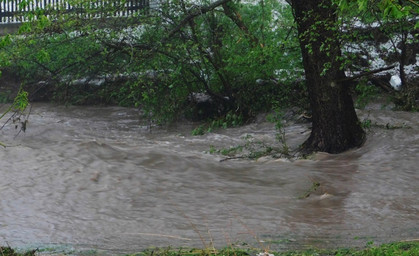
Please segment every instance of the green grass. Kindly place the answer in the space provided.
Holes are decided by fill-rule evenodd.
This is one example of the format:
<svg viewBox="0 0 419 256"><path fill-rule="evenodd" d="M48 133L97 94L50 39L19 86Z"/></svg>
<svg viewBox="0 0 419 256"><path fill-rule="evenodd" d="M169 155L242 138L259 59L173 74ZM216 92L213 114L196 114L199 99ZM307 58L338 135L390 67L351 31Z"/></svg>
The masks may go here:
<svg viewBox="0 0 419 256"><path fill-rule="evenodd" d="M372 244L368 244L368 248L358 249L316 250L318 249L313 249L301 251L296 250L292 251L276 252L266 252L265 255L268 256L274 255L275 256L419 256L419 241L408 241L406 242L398 242L386 244L379 246L372 246ZM188 249L182 248L178 249L166 248L157 248L145 250L141 252L132 254L128 254L125 256L254 256L259 255L263 256L263 250L251 249L238 249L233 247L229 247L221 250L211 249ZM23 253L18 252L9 247L0 247L0 256L24 256L47 255L49 254L40 254L35 250L30 251ZM87 255L83 252L77 253L72 252L70 253L61 253L58 255ZM100 255L99 252L94 252L89 255Z"/></svg>
<svg viewBox="0 0 419 256"><path fill-rule="evenodd" d="M272 252L266 253L267 256L270 254L276 256L353 256L419 256L419 242L397 242L395 243L386 244L376 247L371 245L367 248L363 249L349 249L327 250L314 250L316 249L301 251ZM264 251L262 250L254 250L244 249L226 248L222 250L209 249L205 250L191 249L169 249L151 249L139 253L127 255L128 256L254 256Z"/></svg>
<svg viewBox="0 0 419 256"><path fill-rule="evenodd" d="M382 245L378 247L372 247L364 249L350 249L328 250L311 250L303 251L283 252L274 255L279 256L419 256L419 242L404 242L402 243L395 243Z"/></svg>
<svg viewBox="0 0 419 256"><path fill-rule="evenodd" d="M13 249L9 247L0 247L0 256L35 256L36 250L33 250L22 253L17 252Z"/></svg>

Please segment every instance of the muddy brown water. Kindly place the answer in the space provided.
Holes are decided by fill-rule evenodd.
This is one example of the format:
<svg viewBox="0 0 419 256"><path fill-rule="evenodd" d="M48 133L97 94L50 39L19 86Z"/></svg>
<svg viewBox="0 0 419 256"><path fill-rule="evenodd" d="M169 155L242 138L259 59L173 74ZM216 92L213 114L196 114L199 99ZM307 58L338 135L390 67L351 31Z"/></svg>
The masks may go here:
<svg viewBox="0 0 419 256"><path fill-rule="evenodd" d="M385 242L419 238L419 113L397 112L375 108L358 113L361 119L367 118L383 127L373 127L364 146L338 155L319 153L309 160L290 161L278 159L262 158L257 161L238 159L219 162L225 157L208 153L211 147L222 148L243 144L245 136L268 143L274 142L275 132L273 124L259 120L243 127L217 131L201 136L190 136L194 124L182 123L166 128L149 127L141 119L138 110L115 107L67 107L48 104L34 104L32 110L26 132L18 135L13 125L7 125L1 131L1 141L9 146L0 150L0 244L8 244L14 247L61 246L82 249L94 249L111 254L137 251L153 246L192 246L201 248L213 244L217 247L233 244L242 245L246 243L259 248L283 249L317 247L362 246L368 241ZM296 146L309 135L309 124L290 123L286 128L288 144ZM321 186L306 199L298 199L312 187L313 182L319 182ZM389 127L405 127L396 129L385 129Z"/></svg>

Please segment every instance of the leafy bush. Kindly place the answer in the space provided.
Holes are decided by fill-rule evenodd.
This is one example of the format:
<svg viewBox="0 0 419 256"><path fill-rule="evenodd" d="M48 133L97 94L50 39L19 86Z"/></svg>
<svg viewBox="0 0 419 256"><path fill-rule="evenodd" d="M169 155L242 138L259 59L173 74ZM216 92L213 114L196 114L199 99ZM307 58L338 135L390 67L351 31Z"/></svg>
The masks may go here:
<svg viewBox="0 0 419 256"><path fill-rule="evenodd" d="M379 92L377 88L372 85L365 82L366 81L362 81L356 85L355 90L357 97L355 103L358 108L363 109L365 108L367 104L373 100L377 96Z"/></svg>
<svg viewBox="0 0 419 256"><path fill-rule="evenodd" d="M263 5L245 4L230 2L212 11L199 15L179 29L175 25L186 19L190 11L200 7L184 1L171 0L163 2L160 8L149 16L137 15L120 22L110 19L95 20L82 18L70 13L58 13L56 17L39 16L38 20L24 25L22 31L26 35L8 37L13 43L2 49L2 53L21 77L28 88L38 86L40 81L45 81L51 88L53 100L78 104L101 103L140 107L159 122L171 121L194 107L189 98L195 93L205 93L217 104L216 114L227 119L236 115L244 120L261 111L269 110L275 100L287 105L292 101L292 96L304 94L304 88L292 82L302 74L301 60L290 7L283 7L275 0L266 0ZM241 122L241 120L231 120L231 125ZM210 2L201 1L204 6ZM54 23L47 21L55 19Z"/></svg>

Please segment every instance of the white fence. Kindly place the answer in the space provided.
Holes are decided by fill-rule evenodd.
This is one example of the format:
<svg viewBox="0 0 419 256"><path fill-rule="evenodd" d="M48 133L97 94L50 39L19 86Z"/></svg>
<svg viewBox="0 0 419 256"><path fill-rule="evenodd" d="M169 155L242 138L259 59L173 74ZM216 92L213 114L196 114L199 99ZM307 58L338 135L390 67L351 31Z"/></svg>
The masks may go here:
<svg viewBox="0 0 419 256"><path fill-rule="evenodd" d="M35 18L40 14L50 16L59 13L68 13L73 12L82 17L117 17L130 16L141 11L146 11L150 6L150 0L86 0L74 5L68 3L72 1L64 0L0 0L0 23L6 24L9 23L20 23L29 20L29 16Z"/></svg>

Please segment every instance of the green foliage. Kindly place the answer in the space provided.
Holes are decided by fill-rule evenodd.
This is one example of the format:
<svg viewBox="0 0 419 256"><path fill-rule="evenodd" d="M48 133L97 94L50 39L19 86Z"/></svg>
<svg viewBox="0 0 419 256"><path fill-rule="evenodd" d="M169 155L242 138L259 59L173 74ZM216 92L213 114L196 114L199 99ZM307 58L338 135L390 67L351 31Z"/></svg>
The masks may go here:
<svg viewBox="0 0 419 256"><path fill-rule="evenodd" d="M90 18L99 15L98 10L80 1L68 1L84 8L85 15L49 10L52 15L46 16L42 13L35 13L30 22L23 25L20 32L26 36L11 36L3 39L4 48L1 52L24 81L27 87L45 80L52 89L56 101L78 104L101 103L140 107L160 123L173 120L192 107L189 97L194 93L204 93L211 96L219 105L218 114L223 121L216 119L213 127L235 126L260 111L270 110L273 101L279 101L289 105L296 91L305 90L291 82L302 74L301 60L290 7L281 7L277 1L266 0L263 5L244 4L232 2L213 11L201 14L169 36L168 32L176 30L176 25L189 15L189 9L198 8L195 4L179 0L162 2L160 15L148 15L139 14L119 22L113 19L101 19L97 20ZM120 6L108 7L107 12L116 12ZM105 81L95 86L97 80ZM202 1L203 6L209 3Z"/></svg>
<svg viewBox="0 0 419 256"><path fill-rule="evenodd" d="M367 104L377 96L379 92L377 88L373 85L369 84L365 81L361 81L356 85L355 90L357 97L355 103L358 108L363 109L364 109Z"/></svg>
<svg viewBox="0 0 419 256"><path fill-rule="evenodd" d="M314 249L304 250L282 251L278 252L274 251L269 251L262 249L253 248L249 249L237 248L233 246L228 247L218 250L214 248L206 248L202 249L190 248L150 248L137 253L125 254L128 256L242 256L255 255L264 252L278 256L309 256L324 255L347 256L373 256L377 255L384 256L414 256L419 255L419 243L414 241L407 241L403 242L398 242L374 246L373 244L369 244L367 248L355 249L340 249L328 250ZM6 256L30 256L38 254L40 250L34 250L21 253L9 247L0 247L0 254ZM92 251L82 251L78 254L83 255L96 252ZM64 253L72 256L75 252Z"/></svg>
<svg viewBox="0 0 419 256"><path fill-rule="evenodd" d="M289 148L286 142L286 136L284 122L283 118L283 114L278 106L278 103L277 103L273 113L269 114L267 117L267 121L271 122L275 124L275 128L277 132L276 135L276 139L277 139L280 144L281 142L282 148L281 153L288 156L290 152Z"/></svg>
<svg viewBox="0 0 419 256"><path fill-rule="evenodd" d="M233 113L235 112L230 111L223 117L219 119L215 120L212 121L209 126L209 132L214 129L217 128L222 128L226 129L226 128L239 126L243 124L244 123L243 116L239 114Z"/></svg>
<svg viewBox="0 0 419 256"><path fill-rule="evenodd" d="M217 148L210 144L209 154L220 154L229 158L226 159L231 159L242 158L256 160L264 156L279 157L283 155L288 156L288 152L284 152L282 149L275 147L271 146L271 145L264 142L256 139L252 135L247 135L242 138L244 142L241 144L233 146L226 148Z"/></svg>
<svg viewBox="0 0 419 256"><path fill-rule="evenodd" d="M5 91L0 92L0 102L1 104L8 103L9 103L10 99L11 91L9 90Z"/></svg>
<svg viewBox="0 0 419 256"><path fill-rule="evenodd" d="M383 245L378 247L370 245L370 248L364 250L355 254L355 255L372 256L378 255L383 256L394 256L392 255L399 256L397 255L403 256L401 255L411 256L418 255L419 253L419 246L417 242L405 242L403 243L396 243Z"/></svg>
<svg viewBox="0 0 419 256"><path fill-rule="evenodd" d="M400 242L385 244L378 246L371 244L366 249L341 249L329 250L313 249L305 250L283 251L278 252L268 251L267 254L272 254L276 256L313 256L324 255L347 256L412 256L419 255L419 243L414 241L410 242ZM259 249L244 249L229 247L222 250L208 249L203 249L203 250L183 248L184 249L176 249L164 248L160 249L156 248L147 250L140 253L129 255L132 256L149 256L153 255L160 256L238 256L255 255L265 250Z"/></svg>
<svg viewBox="0 0 419 256"><path fill-rule="evenodd" d="M28 93L22 89L20 89L15 98L13 102L4 112L0 114L0 119L3 119L9 112L13 112L12 119L10 119L6 120L6 123L10 121L14 122L13 123L17 122L19 124L16 124L16 129L20 124L20 131L26 131L27 119L27 115L23 121L20 116L23 116L25 110L29 104L28 95ZM5 143L0 142L0 146L6 147ZM0 252L3 248L2 247L0 247ZM3 249L11 249L9 248L5 248Z"/></svg>
<svg viewBox="0 0 419 256"><path fill-rule="evenodd" d="M0 246L0 255L5 256L35 256L37 251L38 250L33 250L22 253L20 253L13 249L9 247L6 247Z"/></svg>
<svg viewBox="0 0 419 256"><path fill-rule="evenodd" d="M242 115L234 113L233 111L229 111L226 115L216 119L211 120L210 122L204 125L200 125L192 131L192 135L195 136L199 135L203 135L207 132L211 132L215 130L220 128L227 129L227 128L239 126L244 124L244 120Z"/></svg>
<svg viewBox="0 0 419 256"><path fill-rule="evenodd" d="M361 45L360 50L367 41L377 46L385 40L391 43L391 48L380 49L382 57L388 66L398 61L401 68L399 70L403 85L401 92L391 92L395 95L394 102L400 109L413 111L418 108L416 102L419 89L418 83L412 81L415 75L411 76L405 73L404 67L407 63L406 57L410 54L407 49L407 45L417 45L417 32L419 12L419 4L415 1L404 1L382 0L369 1L364 0L351 1L347 0L334 1L340 6L340 15L343 26L343 35L342 39L345 45ZM345 57L347 58L341 67L346 70L367 71L365 66L359 65L362 61L356 61L360 54L347 53ZM358 106L363 108L369 99L375 92L360 84L355 91L362 96L358 98ZM351 29L351 24L357 23L357 29ZM368 48L361 51L368 51Z"/></svg>
<svg viewBox="0 0 419 256"><path fill-rule="evenodd" d="M204 125L201 125L199 126L192 131L192 135L195 136L203 135L205 134L205 130Z"/></svg>
<svg viewBox="0 0 419 256"><path fill-rule="evenodd" d="M25 110L29 103L28 97L28 93L22 89L20 89L12 105L14 110L19 111L23 111Z"/></svg>
<svg viewBox="0 0 419 256"><path fill-rule="evenodd" d="M219 154L220 153L225 156L231 156L243 151L243 146L239 145L238 146L234 146L227 149L226 148L219 150Z"/></svg>
<svg viewBox="0 0 419 256"><path fill-rule="evenodd" d="M371 128L372 122L370 119L366 119L362 121L361 125L363 129L369 130Z"/></svg>
<svg viewBox="0 0 419 256"><path fill-rule="evenodd" d="M347 12L356 9L361 12L366 12L371 11L375 9L379 10L381 13L383 18L388 18L399 19L419 14L419 6L416 2L412 1L405 1L402 5L402 1L386 0L376 0L372 1L368 0L359 0L355 1L347 0L338 0L334 2L339 6L341 11ZM353 8L357 6L359 8Z"/></svg>
<svg viewBox="0 0 419 256"><path fill-rule="evenodd" d="M12 111L16 112L17 113L23 113L29 104L28 95L28 93L22 89L20 89L13 102L9 108L4 112L0 115L0 119L1 119L8 113ZM23 122L26 124L26 121Z"/></svg>

